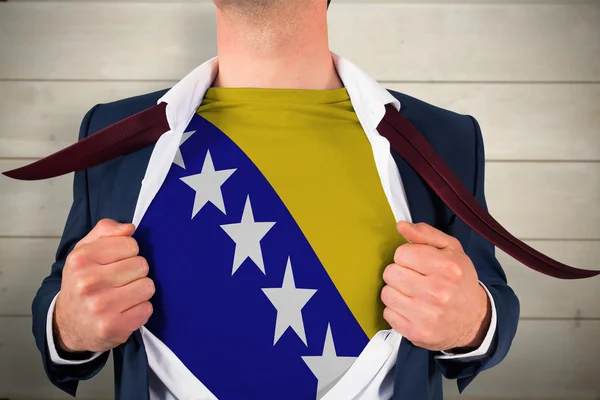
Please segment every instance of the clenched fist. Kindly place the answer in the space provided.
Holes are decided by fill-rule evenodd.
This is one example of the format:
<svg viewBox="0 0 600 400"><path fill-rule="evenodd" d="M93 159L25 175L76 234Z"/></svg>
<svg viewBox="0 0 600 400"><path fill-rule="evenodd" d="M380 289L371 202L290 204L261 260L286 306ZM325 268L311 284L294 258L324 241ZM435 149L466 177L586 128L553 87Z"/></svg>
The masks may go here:
<svg viewBox="0 0 600 400"><path fill-rule="evenodd" d="M423 223L415 224L400 222L397 226L398 231L410 242L399 247L394 256L394 263L387 266L383 277L386 284L381 293L381 298L386 307L384 311L384 319L398 332L416 345L429 350L466 351L479 347L489 328L491 317L491 307L486 291L479 283L475 267L457 239Z"/></svg>
<svg viewBox="0 0 600 400"><path fill-rule="evenodd" d="M146 260L138 255L139 248L135 240L131 236L136 228L131 224L120 224L112 220L104 219L99 222L89 234L78 243L67 258L63 269L61 289L57 298L54 315L54 329L58 346L64 351L71 352L86 351L97 352L109 350L125 342L132 333L146 323L152 313L152 305L148 300L153 296L155 288L151 279L147 277L148 267Z"/></svg>

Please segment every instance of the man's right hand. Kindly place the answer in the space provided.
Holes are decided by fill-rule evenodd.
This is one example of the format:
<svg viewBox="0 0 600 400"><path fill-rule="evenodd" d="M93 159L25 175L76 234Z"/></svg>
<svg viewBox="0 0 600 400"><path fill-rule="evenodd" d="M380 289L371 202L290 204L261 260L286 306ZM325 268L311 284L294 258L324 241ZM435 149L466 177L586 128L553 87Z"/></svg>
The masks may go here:
<svg viewBox="0 0 600 400"><path fill-rule="evenodd" d="M154 295L155 289L153 281L148 276L148 264L143 257L138 256L139 249L136 241L131 236L135 229L134 224L121 224L109 219L103 219L75 247L66 260L62 275L61 289L57 297L54 315L54 327L56 345L66 352L77 352L81 351L100 352L110 350L125 342L132 333L146 323L153 311L151 304L148 300Z"/></svg>

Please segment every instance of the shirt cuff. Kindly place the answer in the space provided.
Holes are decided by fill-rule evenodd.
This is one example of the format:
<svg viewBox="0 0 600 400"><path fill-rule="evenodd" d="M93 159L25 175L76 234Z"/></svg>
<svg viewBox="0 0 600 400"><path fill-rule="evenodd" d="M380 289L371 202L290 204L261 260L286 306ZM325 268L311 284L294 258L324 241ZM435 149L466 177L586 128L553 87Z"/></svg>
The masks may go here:
<svg viewBox="0 0 600 400"><path fill-rule="evenodd" d="M48 346L50 358L52 363L59 365L79 365L87 363L92 361L99 357L103 353L101 352L94 353L90 358L83 360L68 360L63 358L59 356L54 339L53 334L53 316L55 307L55 303L58 295L58 293L51 302L47 316L46 325L47 344Z"/></svg>
<svg viewBox="0 0 600 400"><path fill-rule="evenodd" d="M489 291L484 284L480 281L481 286L484 288L489 298L492 312L490 326L486 335L482 343L479 348L468 353L460 354L455 354L448 352L442 351L443 355L439 355L434 358L439 359L447 360L468 358L472 357L481 356L487 354L491 346L497 327L497 314L495 304L493 297Z"/></svg>

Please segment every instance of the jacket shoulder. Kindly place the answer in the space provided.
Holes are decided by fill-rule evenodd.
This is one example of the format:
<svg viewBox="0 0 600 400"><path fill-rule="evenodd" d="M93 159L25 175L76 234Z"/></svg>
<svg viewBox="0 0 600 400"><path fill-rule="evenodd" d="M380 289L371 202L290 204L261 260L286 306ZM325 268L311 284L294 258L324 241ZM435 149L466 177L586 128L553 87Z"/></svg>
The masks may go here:
<svg viewBox="0 0 600 400"><path fill-rule="evenodd" d="M475 141L475 135L476 123L473 117L457 113L434 105L402 93L387 89L393 96L401 102L401 112L412 124L416 126L427 139L434 142L438 140L449 139L453 141Z"/></svg>
<svg viewBox="0 0 600 400"><path fill-rule="evenodd" d="M156 105L158 100L170 89L164 89L154 92L148 93L111 102L105 103L101 103L94 107L93 118L90 118L88 132L90 134L102 129L130 116Z"/></svg>
<svg viewBox="0 0 600 400"><path fill-rule="evenodd" d="M483 153L483 143L478 123L472 116L464 115L432 105L423 101L399 92L388 90L401 104L401 114L410 121L469 189L474 191L478 162L478 152Z"/></svg>

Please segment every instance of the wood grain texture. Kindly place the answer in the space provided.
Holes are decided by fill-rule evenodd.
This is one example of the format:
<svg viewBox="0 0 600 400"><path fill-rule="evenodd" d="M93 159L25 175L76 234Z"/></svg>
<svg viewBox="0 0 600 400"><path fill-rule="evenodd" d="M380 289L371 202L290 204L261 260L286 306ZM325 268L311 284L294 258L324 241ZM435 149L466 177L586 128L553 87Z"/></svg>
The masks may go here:
<svg viewBox="0 0 600 400"><path fill-rule="evenodd" d="M384 85L444 108L475 116L482 126L486 148L487 166L486 192L491 213L510 230L536 248L560 260L583 268L600 269L600 50L600 0L376 0L334 0L329 13L332 50L356 63ZM96 104L170 87L197 65L216 54L214 8L210 0L52 1L8 0L0 5L0 171L12 168L55 151L75 141L83 114ZM498 250L498 254L510 284L520 298L522 320L511 352L503 364L481 374L460 398L452 382L445 382L446 398L600 399L600 279L564 282L538 275ZM47 382L31 333L30 303L43 278L49 273L71 201L71 176L43 182L14 182L0 176L0 399L71 399ZM113 399L111 365L97 377L81 384L78 399Z"/></svg>
<svg viewBox="0 0 600 400"><path fill-rule="evenodd" d="M30 400L34 399L53 400L57 399L66 400L72 400L73 398L53 386L47 378L44 371L40 354L35 344L31 329L31 317L0 317L0 398ZM81 382L77 394L77 399L94 400L106 400L114 398L113 384L112 357L110 357L107 366L96 376L91 380Z"/></svg>
<svg viewBox="0 0 600 400"><path fill-rule="evenodd" d="M491 162L487 164L487 199L491 212L506 228L519 237L530 239L600 239L600 180L600 163L567 163ZM26 182L16 181L0 176L0 216L0 236L57 236L61 235L72 198L71 194L72 176L67 176L36 182ZM0 170L4 171L22 165L25 161L0 160Z"/></svg>
<svg viewBox="0 0 600 400"><path fill-rule="evenodd" d="M490 370L482 372L464 392L465 396L490 398L499 397L518 399L540 398L557 399L568 399L583 398L592 400L600 398L600 381L598 377L600 370L600 321L521 321L514 342L508 355L502 363ZM457 395L455 385L447 381L444 383L446 396Z"/></svg>
<svg viewBox="0 0 600 400"><path fill-rule="evenodd" d="M553 4L526 3L492 4L411 4L381 4L376 7L366 4L340 4L329 11L331 48L336 52L354 61L378 80L415 81L551 81L600 82L600 7L599 3ZM0 79L68 79L135 80L179 79L199 63L216 53L215 37L214 6L210 4L176 3L8 3L0 4L0 46L3 50L3 61L0 65Z"/></svg>
<svg viewBox="0 0 600 400"><path fill-rule="evenodd" d="M519 84L511 83L489 84L458 83L432 84L403 83L386 85L389 89L394 89L446 109L474 116L480 124L484 138L487 160L600 160L600 84Z"/></svg>
<svg viewBox="0 0 600 400"><path fill-rule="evenodd" d="M531 270L499 251L498 258L506 272L509 283L521 301L521 318L587 318L600 318L600 279L592 279L577 281L563 281L547 277ZM30 315L32 300L42 281L49 273L58 244L59 239L4 238L0 238L0 315ZM600 241L571 242L567 241L529 241L530 245L561 261L571 263L582 268L600 269Z"/></svg>
<svg viewBox="0 0 600 400"><path fill-rule="evenodd" d="M567 163L489 162L486 167L486 190L488 205L492 215L510 231L521 238L534 239L542 238L549 239L573 238L584 239L600 239L600 163Z"/></svg>
<svg viewBox="0 0 600 400"><path fill-rule="evenodd" d="M600 342L596 340L600 333L600 321L584 321L577 323L570 321L521 321L517 335L511 351L505 361L493 369L482 373L466 391L466 396L517 398L555 398L572 399L577 398L596 399L600 394L600 382L597 378L600 353ZM30 318L0 317L0 396L24 399L70 399L67 395L54 388L45 377L38 352L33 341ZM82 383L77 399L112 399L112 368L109 364L98 376L87 382ZM455 382L445 381L445 390L448 396L456 395Z"/></svg>
<svg viewBox="0 0 600 400"><path fill-rule="evenodd" d="M384 82L384 86L421 99L441 107L465 114L471 114L477 118L483 129L487 160L600 160L600 84L420 84L416 83L388 84ZM38 158L50 154L74 142L83 116L95 104L113 101L158 90L170 88L176 81L140 82L76 82L0 81L0 92L6 94L0 98L0 157Z"/></svg>
<svg viewBox="0 0 600 400"><path fill-rule="evenodd" d="M26 81L13 82L9 81L0 82L0 93L6 94L0 98L0 157L41 158L65 147L77 140L80 124L86 112L98 103L110 102L171 87L175 82L72 82Z"/></svg>
<svg viewBox="0 0 600 400"><path fill-rule="evenodd" d="M503 252L497 249L497 257L506 273L508 283L519 297L521 309L521 317L526 319L537 318L547 319L556 318L593 318L600 319L600 279L592 279L573 281L560 280L543 275L526 267ZM544 241L528 240L527 244L547 255L562 262L585 269L600 270L600 241Z"/></svg>
<svg viewBox="0 0 600 400"><path fill-rule="evenodd" d="M60 239L54 238L50 239L14 238L0 238L0 316L4 315L23 316L31 315L31 303L44 278L49 275Z"/></svg>

